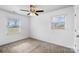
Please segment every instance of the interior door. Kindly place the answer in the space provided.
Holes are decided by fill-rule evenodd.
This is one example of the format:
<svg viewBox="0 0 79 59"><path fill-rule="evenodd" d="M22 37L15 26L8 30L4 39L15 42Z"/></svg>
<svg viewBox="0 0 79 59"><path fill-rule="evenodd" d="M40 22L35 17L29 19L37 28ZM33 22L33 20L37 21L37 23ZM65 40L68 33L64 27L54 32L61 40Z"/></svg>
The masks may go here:
<svg viewBox="0 0 79 59"><path fill-rule="evenodd" d="M75 32L74 37L74 45L76 52L79 52L79 5L78 5L74 6L74 7L75 19L74 17L75 20L74 22L75 24L74 28L75 30L74 34Z"/></svg>

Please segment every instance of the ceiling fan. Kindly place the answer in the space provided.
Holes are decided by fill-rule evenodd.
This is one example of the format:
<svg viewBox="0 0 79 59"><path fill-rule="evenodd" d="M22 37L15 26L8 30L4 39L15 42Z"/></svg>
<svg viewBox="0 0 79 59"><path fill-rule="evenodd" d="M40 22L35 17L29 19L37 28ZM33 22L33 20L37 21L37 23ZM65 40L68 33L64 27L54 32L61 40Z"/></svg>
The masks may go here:
<svg viewBox="0 0 79 59"><path fill-rule="evenodd" d="M35 5L30 5L30 9L26 10L22 9L20 10L23 11L30 12L26 15L34 16L37 15L38 17L38 12L44 12L44 10L36 10L36 9Z"/></svg>

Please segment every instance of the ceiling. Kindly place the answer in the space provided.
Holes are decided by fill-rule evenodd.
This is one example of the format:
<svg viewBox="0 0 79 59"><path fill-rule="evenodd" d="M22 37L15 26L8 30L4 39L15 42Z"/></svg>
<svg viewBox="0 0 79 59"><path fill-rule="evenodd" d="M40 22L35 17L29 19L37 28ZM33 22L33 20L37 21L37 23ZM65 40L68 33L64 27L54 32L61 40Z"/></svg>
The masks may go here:
<svg viewBox="0 0 79 59"><path fill-rule="evenodd" d="M0 9L10 12L13 12L21 15L25 15L26 16L28 12L22 11L19 10L22 9L26 9L24 10L28 9L27 10L29 9L29 5L0 5ZM73 5L34 5L36 6L36 10L43 9L45 11L41 13L37 13L39 14L42 14L48 12L60 9L65 8L72 6Z"/></svg>

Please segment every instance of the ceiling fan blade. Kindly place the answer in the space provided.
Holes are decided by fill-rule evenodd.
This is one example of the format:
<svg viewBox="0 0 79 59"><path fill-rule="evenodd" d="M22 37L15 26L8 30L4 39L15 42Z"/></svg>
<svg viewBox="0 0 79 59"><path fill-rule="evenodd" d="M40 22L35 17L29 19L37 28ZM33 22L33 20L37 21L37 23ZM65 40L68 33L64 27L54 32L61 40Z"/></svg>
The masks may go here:
<svg viewBox="0 0 79 59"><path fill-rule="evenodd" d="M21 9L21 11L24 11L29 12L29 10L25 10Z"/></svg>
<svg viewBox="0 0 79 59"><path fill-rule="evenodd" d="M26 14L29 15L30 15L30 13Z"/></svg>
<svg viewBox="0 0 79 59"><path fill-rule="evenodd" d="M36 10L36 12L44 12L44 10Z"/></svg>
<svg viewBox="0 0 79 59"><path fill-rule="evenodd" d="M36 12L35 14L38 16L38 14Z"/></svg>
<svg viewBox="0 0 79 59"><path fill-rule="evenodd" d="M38 14L36 13L34 14L38 16ZM26 14L29 15L30 15L30 13Z"/></svg>

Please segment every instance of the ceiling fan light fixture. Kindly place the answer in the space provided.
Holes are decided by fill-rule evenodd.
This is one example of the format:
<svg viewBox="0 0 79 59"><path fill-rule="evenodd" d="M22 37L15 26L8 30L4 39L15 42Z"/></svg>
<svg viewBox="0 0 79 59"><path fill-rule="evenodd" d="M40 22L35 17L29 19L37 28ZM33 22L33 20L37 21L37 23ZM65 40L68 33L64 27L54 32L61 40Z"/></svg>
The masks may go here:
<svg viewBox="0 0 79 59"><path fill-rule="evenodd" d="M36 16L36 14L35 13L31 13L28 15L32 16Z"/></svg>

